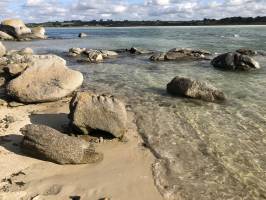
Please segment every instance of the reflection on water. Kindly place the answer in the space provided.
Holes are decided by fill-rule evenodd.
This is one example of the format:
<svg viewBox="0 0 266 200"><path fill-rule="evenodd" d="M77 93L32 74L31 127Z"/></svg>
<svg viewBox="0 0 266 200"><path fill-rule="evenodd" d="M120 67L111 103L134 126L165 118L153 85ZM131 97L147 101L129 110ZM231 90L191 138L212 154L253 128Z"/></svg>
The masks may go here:
<svg viewBox="0 0 266 200"><path fill-rule="evenodd" d="M70 63L72 67L83 72L85 77L85 83L83 87L101 93L111 93L126 101L135 113L139 131L158 159L153 167L156 185L166 198L173 199L201 199L206 200L221 199L266 199L266 76L266 57L255 58L261 63L262 69L254 72L237 72L219 71L210 66L209 61L179 63L171 62L151 63L146 56L136 57L132 56L108 61L100 64L78 64ZM201 48L215 52L224 52L241 47L249 47L255 49L266 50L265 45L266 40L265 27L220 28L182 28L108 29L89 29L90 37L86 39L55 40L19 43L6 43L10 48L30 46L39 52L54 51L61 53L74 46L112 49L129 47L133 45L160 50L165 50L174 47L190 47ZM190 77L206 81L221 89L226 93L228 100L225 104L217 104L182 98L174 98L166 94L165 89L167 83L176 75ZM80 30L53 29L48 31L54 36L64 32L67 38L73 38ZM235 34L240 36L235 38Z"/></svg>

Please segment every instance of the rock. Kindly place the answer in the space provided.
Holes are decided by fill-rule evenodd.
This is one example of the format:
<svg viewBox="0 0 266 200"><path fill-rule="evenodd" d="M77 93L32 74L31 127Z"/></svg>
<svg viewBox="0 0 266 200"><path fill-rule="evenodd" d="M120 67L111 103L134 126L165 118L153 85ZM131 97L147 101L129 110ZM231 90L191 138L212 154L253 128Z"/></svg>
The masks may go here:
<svg viewBox="0 0 266 200"><path fill-rule="evenodd" d="M21 49L18 53L22 55L30 55L34 54L34 51L30 48L29 47Z"/></svg>
<svg viewBox="0 0 266 200"><path fill-rule="evenodd" d="M46 32L44 27L35 27L31 29L31 30L32 35L31 38L36 39L47 39L47 35L46 37L45 32Z"/></svg>
<svg viewBox="0 0 266 200"><path fill-rule="evenodd" d="M6 49L4 45L3 46L2 42L0 42L0 57L4 56L6 53Z"/></svg>
<svg viewBox="0 0 266 200"><path fill-rule="evenodd" d="M118 138L122 138L127 130L127 114L125 106L122 102L111 96L97 95L83 92L81 93L77 93L75 97L72 98L70 105L70 112L69 117L71 121L71 125L79 130L85 134L89 134L90 130L101 130L109 133Z"/></svg>
<svg viewBox="0 0 266 200"><path fill-rule="evenodd" d="M242 70L259 69L260 67L259 63L253 59L248 56L235 52L226 53L218 56L214 58L211 62L211 63L214 67L229 70Z"/></svg>
<svg viewBox="0 0 266 200"><path fill-rule="evenodd" d="M24 71L25 71L28 66L28 64L26 63L18 63L20 64L12 63L14 64L10 64L5 67L4 68L5 72L12 77L18 76L19 75Z"/></svg>
<svg viewBox="0 0 266 200"><path fill-rule="evenodd" d="M153 55L150 57L151 62L152 61L164 61L165 59L165 55L167 54L163 53L157 53Z"/></svg>
<svg viewBox="0 0 266 200"><path fill-rule="evenodd" d="M102 56L104 59L109 58L113 58L119 56L117 55L119 54L114 51L104 50L100 50L101 54L102 52Z"/></svg>
<svg viewBox="0 0 266 200"><path fill-rule="evenodd" d="M24 106L26 105L20 102L19 102L12 101L8 103L8 106L11 107L17 107Z"/></svg>
<svg viewBox="0 0 266 200"><path fill-rule="evenodd" d="M128 50L131 54L150 54L154 52L152 51L140 48L134 47L132 47L132 48Z"/></svg>
<svg viewBox="0 0 266 200"><path fill-rule="evenodd" d="M199 99L212 102L217 101L224 101L226 98L223 92L208 84L204 82L202 82L195 80L189 79L191 78L180 77L176 76L171 82L167 84L167 91L168 93L173 95L184 96L192 98Z"/></svg>
<svg viewBox="0 0 266 200"><path fill-rule="evenodd" d="M211 55L211 53L207 51L203 50L197 50L182 48L174 48L167 52L165 56L165 60L175 60L192 59L206 59L206 56Z"/></svg>
<svg viewBox="0 0 266 200"><path fill-rule="evenodd" d="M9 19L2 21L2 22L0 26L0 31L4 32L10 35L15 38L17 38L22 35L31 33L31 29L30 29L27 27L26 26L22 20L16 19Z"/></svg>
<svg viewBox="0 0 266 200"><path fill-rule="evenodd" d="M79 87L80 87L83 81L83 77L81 73L77 71L72 70L65 66L66 63L64 59L54 55L48 55L40 56L34 55L32 56L25 56L28 60L28 66L26 70L18 77L10 81L7 87L7 93L14 98L21 102L28 103L33 103L55 101L60 99L70 94Z"/></svg>
<svg viewBox="0 0 266 200"><path fill-rule="evenodd" d="M79 36L77 37L84 38L82 37L86 37L89 36L85 33L79 33Z"/></svg>
<svg viewBox="0 0 266 200"><path fill-rule="evenodd" d="M5 86L6 82L6 78L0 74L0 88L4 86Z"/></svg>
<svg viewBox="0 0 266 200"><path fill-rule="evenodd" d="M241 48L241 49L236 50L236 52L241 54L244 55L251 56L255 56L259 53L258 52L250 49L245 48Z"/></svg>
<svg viewBox="0 0 266 200"><path fill-rule="evenodd" d="M71 48L70 50L69 48L69 53L70 53L74 54L79 55L85 52L86 50L86 48Z"/></svg>
<svg viewBox="0 0 266 200"><path fill-rule="evenodd" d="M6 57L0 57L0 72L1 73L4 71L1 71L3 68L1 66L4 66L8 64L8 58Z"/></svg>
<svg viewBox="0 0 266 200"><path fill-rule="evenodd" d="M103 60L103 56L101 52L97 50L87 50L83 53L87 56L87 59L85 61L93 63L98 62L104 61Z"/></svg>
<svg viewBox="0 0 266 200"><path fill-rule="evenodd" d="M37 158L38 158L54 162L60 164L80 164L95 163L100 162L103 158L103 154L96 152L93 146L89 143L75 137L68 136L56 130L46 126L42 125L34 125L27 125L20 130L24 136L21 146L24 151Z"/></svg>
<svg viewBox="0 0 266 200"><path fill-rule="evenodd" d="M15 38L10 35L2 31L0 31L0 40L15 40L13 39Z"/></svg>
<svg viewBox="0 0 266 200"><path fill-rule="evenodd" d="M8 102L2 99L0 99L0 106L7 106L8 104Z"/></svg>

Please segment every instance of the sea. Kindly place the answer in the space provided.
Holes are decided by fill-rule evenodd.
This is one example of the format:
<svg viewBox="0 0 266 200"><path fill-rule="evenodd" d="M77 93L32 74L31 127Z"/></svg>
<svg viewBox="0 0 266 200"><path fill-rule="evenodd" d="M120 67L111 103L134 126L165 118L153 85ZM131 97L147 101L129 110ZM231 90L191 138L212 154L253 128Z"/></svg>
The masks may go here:
<svg viewBox="0 0 266 200"><path fill-rule="evenodd" d="M4 42L9 49L18 49L31 46L37 53L53 53L64 57L71 68L81 71L85 79L82 89L94 91L101 94L105 93L112 94L126 103L128 109L134 113L139 133L145 142L145 146L149 148L156 158L152 168L155 183L158 189L165 199L178 200L245 200L266 199L266 56L257 56L253 58L261 64L261 69L247 72L222 71L212 67L209 60L199 61L159 62L153 62L149 60L149 55L131 55L121 56L115 59L109 59L99 64L78 63L66 56L69 48L76 47L83 47L93 49L106 49L111 50L136 47L160 51L165 51L175 48L187 48L204 49L212 52L214 56L223 53L234 51L240 48L248 48L262 52L266 52L266 26L215 26L211 27L149 27L119 28L88 27L84 28L46 28L49 40L20 42ZM181 97L173 97L167 94L166 85L176 76L183 76L207 82L220 89L227 95L227 101L223 103L213 103ZM89 35L84 38L77 38L80 31Z"/></svg>

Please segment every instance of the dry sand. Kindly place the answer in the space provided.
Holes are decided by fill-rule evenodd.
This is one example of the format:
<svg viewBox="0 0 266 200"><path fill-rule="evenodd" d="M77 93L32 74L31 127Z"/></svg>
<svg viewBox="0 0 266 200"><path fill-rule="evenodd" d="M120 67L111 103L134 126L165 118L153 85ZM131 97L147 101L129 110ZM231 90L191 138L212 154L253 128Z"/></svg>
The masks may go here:
<svg viewBox="0 0 266 200"><path fill-rule="evenodd" d="M28 199L39 200L43 199L51 200L68 200L66 199L97 200L107 197L113 200L158 200L162 199L154 184L151 168L154 159L149 150L142 146L142 141L137 132L133 120L133 115L129 116L131 122L129 123L130 129L127 134L128 142L108 141L97 145L97 151L104 152L104 159L101 163L85 165L68 165L64 166L28 157L22 154L20 150L19 144L22 138L19 129L25 125L31 123L48 125L54 128L59 129L68 124L67 113L69 112L67 99L54 103L48 103L11 108L5 107L0 107L0 120L8 116L14 117L15 121L7 126L3 120L0 124L0 181L0 200L11 200Z"/></svg>

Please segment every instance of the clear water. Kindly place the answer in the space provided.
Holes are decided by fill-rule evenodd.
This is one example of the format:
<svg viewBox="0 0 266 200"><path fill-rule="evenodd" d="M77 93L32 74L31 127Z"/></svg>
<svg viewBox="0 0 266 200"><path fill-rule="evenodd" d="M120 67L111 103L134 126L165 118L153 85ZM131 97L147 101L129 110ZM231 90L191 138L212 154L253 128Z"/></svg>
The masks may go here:
<svg viewBox="0 0 266 200"><path fill-rule="evenodd" d="M194 62L166 62L154 63L149 61L147 56L129 56L111 60L98 64L81 64L68 60L70 66L83 72L85 79L84 88L93 90L99 93L112 93L124 100L135 114L139 131L158 159L153 167L155 182L164 197L170 199L206 200L229 199L266 199L266 57L255 57L260 62L262 69L251 72L237 72L221 71L213 68L208 61ZM71 47L80 47L110 49L127 48L134 46L164 51L176 47L183 47L200 48L219 53L230 51L243 47L266 51L266 26L242 26L240 27L180 27L130 28L51 29L47 30L50 40L29 42L4 42L9 48L14 49L28 46L33 48L40 53L52 52L61 55ZM222 105L183 98L176 98L168 96L165 90L167 83L176 75L189 77L209 82L226 93L228 101ZM79 32L85 32L90 36L82 39L76 38Z"/></svg>

